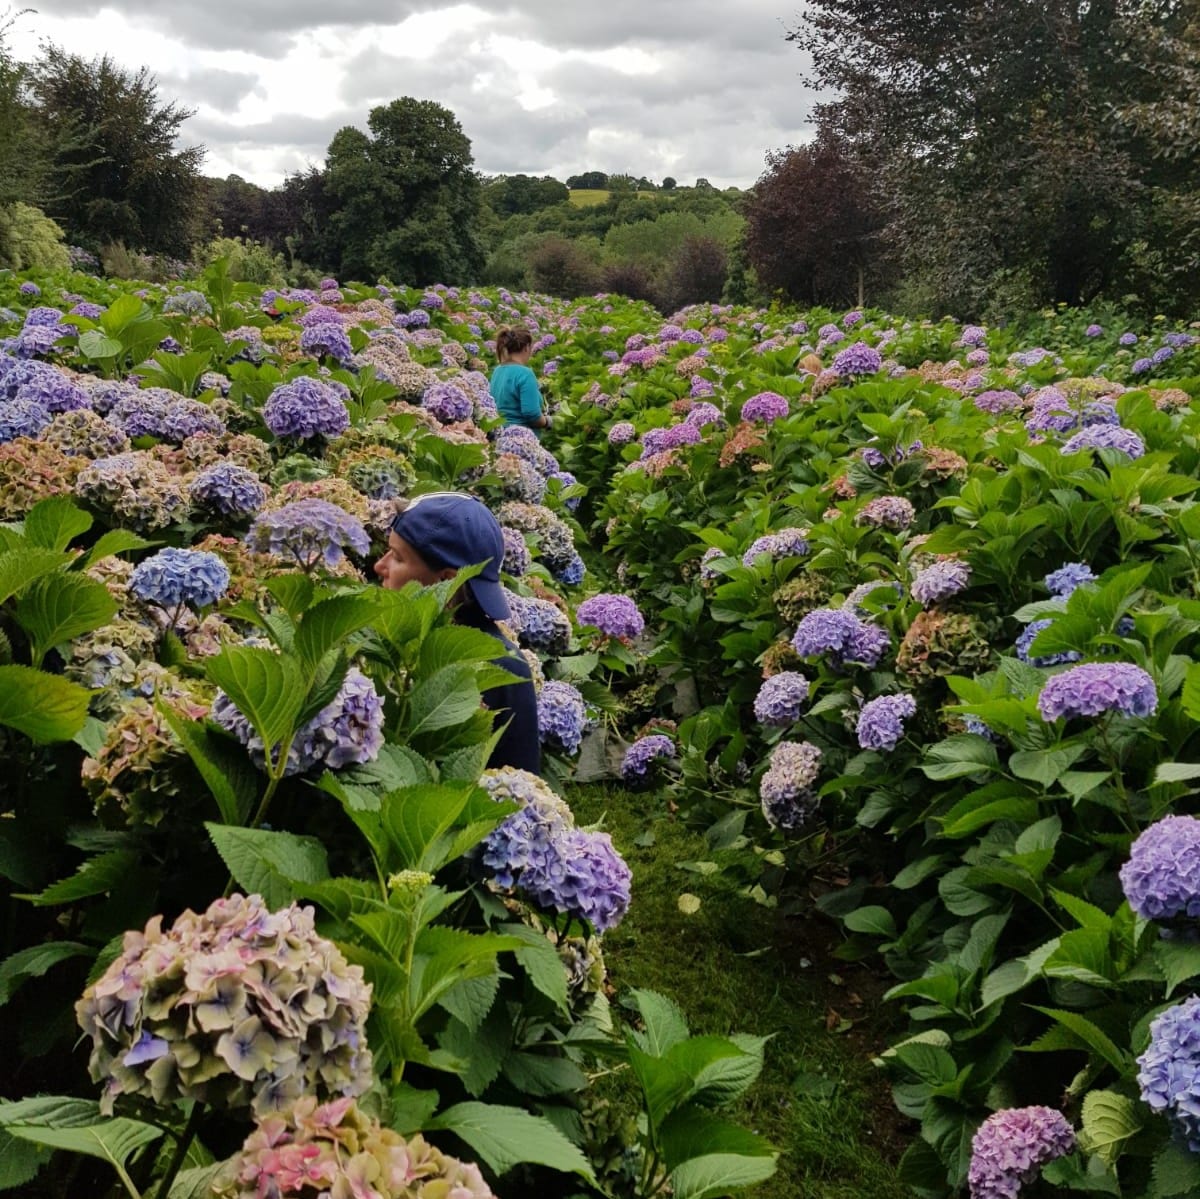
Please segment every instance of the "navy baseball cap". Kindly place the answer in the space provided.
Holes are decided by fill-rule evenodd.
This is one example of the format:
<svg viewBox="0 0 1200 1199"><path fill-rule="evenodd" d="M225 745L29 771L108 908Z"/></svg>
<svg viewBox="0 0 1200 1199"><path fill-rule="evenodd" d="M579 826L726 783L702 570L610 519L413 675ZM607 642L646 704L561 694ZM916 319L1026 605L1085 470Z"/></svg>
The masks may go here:
<svg viewBox="0 0 1200 1199"><path fill-rule="evenodd" d="M487 506L474 497L459 492L434 492L414 498L392 523L392 531L413 547L432 569L460 568L484 563L482 571L467 582L475 601L488 618L494 620L507 619L512 615L499 579L504 550L503 538L499 524Z"/></svg>

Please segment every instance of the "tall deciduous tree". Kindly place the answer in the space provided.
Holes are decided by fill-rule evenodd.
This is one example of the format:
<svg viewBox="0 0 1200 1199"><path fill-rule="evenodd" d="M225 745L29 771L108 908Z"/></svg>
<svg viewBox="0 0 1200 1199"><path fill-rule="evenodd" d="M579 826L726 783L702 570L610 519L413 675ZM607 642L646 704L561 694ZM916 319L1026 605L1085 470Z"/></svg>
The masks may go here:
<svg viewBox="0 0 1200 1199"><path fill-rule="evenodd" d="M9 16L0 20L0 207L23 201L35 205L43 201L48 161L45 142L38 134L27 93L29 78L28 67L14 59L5 41L8 32L17 17Z"/></svg>
<svg viewBox="0 0 1200 1199"><path fill-rule="evenodd" d="M325 185L337 204L330 231L340 252L340 270L346 277L369 278L385 275L406 283L461 282L474 277L483 261L478 232L481 187L473 168L471 144L452 112L438 104L405 97L370 111L367 132L347 126L334 136L327 153Z"/></svg>
<svg viewBox="0 0 1200 1199"><path fill-rule="evenodd" d="M54 150L49 187L49 210L74 239L95 244L118 240L144 249L179 254L189 249L200 213L201 190L199 169L204 153L203 146L176 148L182 124L193 112L174 103L160 102L157 82L147 67L130 73L107 56L89 60L47 43L32 71L32 91L41 128Z"/></svg>

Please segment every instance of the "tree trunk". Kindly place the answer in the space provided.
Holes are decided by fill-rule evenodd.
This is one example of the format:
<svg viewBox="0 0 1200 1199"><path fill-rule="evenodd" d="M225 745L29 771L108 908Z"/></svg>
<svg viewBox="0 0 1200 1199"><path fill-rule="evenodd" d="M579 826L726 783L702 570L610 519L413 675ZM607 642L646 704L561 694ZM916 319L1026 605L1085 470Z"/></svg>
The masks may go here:
<svg viewBox="0 0 1200 1199"><path fill-rule="evenodd" d="M857 306L862 309L864 302L864 271L861 263L857 268Z"/></svg>

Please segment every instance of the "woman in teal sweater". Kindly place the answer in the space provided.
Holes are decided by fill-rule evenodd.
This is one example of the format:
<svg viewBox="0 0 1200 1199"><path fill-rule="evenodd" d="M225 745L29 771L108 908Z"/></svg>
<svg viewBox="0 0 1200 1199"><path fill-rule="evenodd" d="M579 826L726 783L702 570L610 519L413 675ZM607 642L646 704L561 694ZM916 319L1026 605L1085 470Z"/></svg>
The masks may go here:
<svg viewBox="0 0 1200 1199"><path fill-rule="evenodd" d="M527 329L500 329L496 338L495 347L499 364L493 371L490 381L490 391L505 425L520 425L537 430L549 427L550 421L544 411L542 398L535 375L528 364L532 354L532 337Z"/></svg>

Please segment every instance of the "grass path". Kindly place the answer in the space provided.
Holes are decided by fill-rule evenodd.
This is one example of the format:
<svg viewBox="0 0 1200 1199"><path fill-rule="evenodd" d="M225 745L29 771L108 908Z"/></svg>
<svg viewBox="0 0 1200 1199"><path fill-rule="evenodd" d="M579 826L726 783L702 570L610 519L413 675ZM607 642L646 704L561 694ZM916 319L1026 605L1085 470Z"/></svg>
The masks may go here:
<svg viewBox="0 0 1200 1199"><path fill-rule="evenodd" d="M846 1011L854 1010L853 984L828 979L844 966L817 959L817 951L779 945L774 914L747 901L718 896L700 876L679 871L674 863L709 857L703 838L671 817L660 798L595 785L571 788L567 795L580 825L601 821L633 870L633 904L623 924L604 938L606 964L618 993L632 986L657 990L673 998L685 1012L694 1033L771 1033L763 1077L747 1096L740 1119L784 1150L777 1176L747 1194L762 1199L909 1199L912 1193L897 1180L893 1164L898 1154L886 1084L868 1059L873 1033L859 1025L847 1036L826 1031L833 999ZM700 910L691 916L681 913L677 899L684 890L702 898ZM652 829L655 845L640 848L635 840Z"/></svg>

